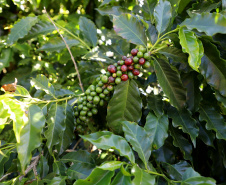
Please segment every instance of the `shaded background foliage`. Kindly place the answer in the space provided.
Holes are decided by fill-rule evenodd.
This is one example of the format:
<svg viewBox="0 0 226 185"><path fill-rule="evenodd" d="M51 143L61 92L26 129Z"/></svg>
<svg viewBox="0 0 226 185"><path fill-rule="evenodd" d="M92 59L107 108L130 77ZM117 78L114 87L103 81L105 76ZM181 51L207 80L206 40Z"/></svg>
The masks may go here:
<svg viewBox="0 0 226 185"><path fill-rule="evenodd" d="M1 136L0 177L9 174L0 184L93 184L97 182L101 184L164 184L168 183L197 184L222 184L226 182L225 136L226 94L226 53L225 36L226 32L225 1L167 0L122 1L110 0L99 1L95 0L25 0L21 1L0 0L0 49L1 53L0 62L0 85L11 83L17 78L18 84L16 93L31 99L34 105L28 107L28 124L23 121L26 98L5 96L1 90L0 107L0 132ZM152 65L148 70L142 71L142 77L119 85L109 104L108 110L106 105L101 108L97 116L92 119L92 134L79 136L75 126L74 113L73 108L78 96L82 94L72 60L64 44L54 27L48 20L43 11L45 7L64 36L78 65L84 88L87 89L107 66L115 62L137 45L145 45L150 49L154 45ZM128 106L121 110L122 104L129 104L131 96L136 97L137 110L133 114L136 118L137 123L130 123L131 119L125 120L125 111L135 111ZM32 163L37 159L37 175L31 171L25 173L27 165ZM72 152L65 151L74 147L80 137L84 139L79 145L79 149ZM90 152L90 143L103 150L99 155L98 151ZM159 39L164 33L166 39L158 43ZM125 98L128 90L132 95ZM18 176L26 173L24 179ZM121 112L119 118L117 110ZM177 31L173 30L180 25ZM34 121L33 117L40 118ZM27 132L30 136L27 141Z"/></svg>

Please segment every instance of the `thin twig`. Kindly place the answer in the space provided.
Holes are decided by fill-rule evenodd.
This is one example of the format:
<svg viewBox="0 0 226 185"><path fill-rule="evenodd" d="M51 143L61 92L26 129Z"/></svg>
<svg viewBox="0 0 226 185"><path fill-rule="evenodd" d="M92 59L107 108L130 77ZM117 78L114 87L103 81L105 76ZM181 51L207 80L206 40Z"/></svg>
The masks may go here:
<svg viewBox="0 0 226 185"><path fill-rule="evenodd" d="M47 12L46 8L44 7L45 12L47 15L49 19L52 23L59 34L64 42L68 50L70 55L75 67L75 71L76 70L79 81L79 84L83 92L84 92L84 90L80 76L78 68L74 58L68 45L60 32L58 28L55 24L53 20L51 18Z"/></svg>
<svg viewBox="0 0 226 185"><path fill-rule="evenodd" d="M79 143L83 140L82 139L81 137L77 142L72 149L69 149L65 151L67 152L74 152Z"/></svg>
<svg viewBox="0 0 226 185"><path fill-rule="evenodd" d="M0 178L0 182L13 173L13 172L6 174Z"/></svg>
<svg viewBox="0 0 226 185"><path fill-rule="evenodd" d="M24 175L23 175L19 177L19 181L21 181L23 177L27 175L31 170L35 168L40 158L40 155L38 155L35 159L34 157L34 161L31 163L30 167L29 165L28 167L25 171Z"/></svg>

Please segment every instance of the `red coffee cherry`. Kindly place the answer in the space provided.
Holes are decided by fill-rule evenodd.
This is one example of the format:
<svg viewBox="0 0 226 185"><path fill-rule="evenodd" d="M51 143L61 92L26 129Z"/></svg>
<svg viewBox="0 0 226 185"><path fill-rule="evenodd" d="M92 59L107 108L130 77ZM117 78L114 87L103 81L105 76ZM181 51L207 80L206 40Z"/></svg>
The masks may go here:
<svg viewBox="0 0 226 185"><path fill-rule="evenodd" d="M128 65L128 70L132 71L134 68L133 64L132 66L131 64L129 67Z"/></svg>
<svg viewBox="0 0 226 185"><path fill-rule="evenodd" d="M144 58L140 58L139 60L139 64L142 65L145 63L145 59Z"/></svg>
<svg viewBox="0 0 226 185"><path fill-rule="evenodd" d="M137 55L138 51L138 49L132 49L131 52L132 55L135 56Z"/></svg>
<svg viewBox="0 0 226 185"><path fill-rule="evenodd" d="M122 56L122 60L124 60L125 61L127 57L126 56Z"/></svg>
<svg viewBox="0 0 226 185"><path fill-rule="evenodd" d="M122 81L127 81L128 79L128 75L127 74L123 74L121 77Z"/></svg>
<svg viewBox="0 0 226 185"><path fill-rule="evenodd" d="M134 61L130 58L127 58L125 61L125 65L131 65L133 62Z"/></svg>
<svg viewBox="0 0 226 185"><path fill-rule="evenodd" d="M109 65L108 68L107 68L110 73L116 73L116 66L112 65Z"/></svg>
<svg viewBox="0 0 226 185"><path fill-rule="evenodd" d="M128 68L126 65L122 65L121 67L121 71L124 72L126 72Z"/></svg>
<svg viewBox="0 0 226 185"><path fill-rule="evenodd" d="M110 76L108 79L109 84L110 83L114 83L115 79L114 77Z"/></svg>
<svg viewBox="0 0 226 185"><path fill-rule="evenodd" d="M138 76L140 73L141 72L137 69L135 69L132 71L133 75Z"/></svg>

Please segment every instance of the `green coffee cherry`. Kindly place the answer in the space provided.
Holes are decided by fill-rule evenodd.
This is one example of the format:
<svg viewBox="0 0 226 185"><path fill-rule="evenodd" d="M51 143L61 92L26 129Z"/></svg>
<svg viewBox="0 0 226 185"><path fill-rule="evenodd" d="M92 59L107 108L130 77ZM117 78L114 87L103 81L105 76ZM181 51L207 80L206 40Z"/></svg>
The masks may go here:
<svg viewBox="0 0 226 185"><path fill-rule="evenodd" d="M82 128L81 124L80 126L79 124L77 127L77 130L81 130Z"/></svg>
<svg viewBox="0 0 226 185"><path fill-rule="evenodd" d="M101 100L100 101L99 103L101 107L102 106L104 105L104 100L103 99Z"/></svg>
<svg viewBox="0 0 226 185"><path fill-rule="evenodd" d="M90 93L91 96L96 96L98 94L95 92L96 91Z"/></svg>
<svg viewBox="0 0 226 185"><path fill-rule="evenodd" d="M87 111L82 110L81 112L80 110L80 116L85 116L87 112Z"/></svg>
<svg viewBox="0 0 226 185"><path fill-rule="evenodd" d="M101 81L104 83L107 83L108 81L108 76L104 75L101 77Z"/></svg>
<svg viewBox="0 0 226 185"><path fill-rule="evenodd" d="M106 95L110 93L109 92L108 89L104 89L103 93Z"/></svg>
<svg viewBox="0 0 226 185"><path fill-rule="evenodd" d="M107 88L108 91L113 91L114 89L115 88L111 85L108 85Z"/></svg>
<svg viewBox="0 0 226 185"><path fill-rule="evenodd" d="M99 95L100 98L105 98L105 94L101 93Z"/></svg>
<svg viewBox="0 0 226 185"><path fill-rule="evenodd" d="M84 106L82 109L82 110L87 111L88 111L88 107Z"/></svg>
<svg viewBox="0 0 226 185"><path fill-rule="evenodd" d="M93 97L91 96L87 96L87 100L90 101L92 101Z"/></svg>
<svg viewBox="0 0 226 185"><path fill-rule="evenodd" d="M99 76L96 80L96 82L99 82L101 79Z"/></svg>
<svg viewBox="0 0 226 185"><path fill-rule="evenodd" d="M87 116L91 117L93 115L91 111L89 111L88 113L87 111Z"/></svg>
<svg viewBox="0 0 226 185"><path fill-rule="evenodd" d="M117 69L117 71L120 71L121 70L121 66L118 66Z"/></svg>
<svg viewBox="0 0 226 185"><path fill-rule="evenodd" d="M107 95L104 99L105 101L109 101L110 99L109 95L108 97Z"/></svg>
<svg viewBox="0 0 226 185"><path fill-rule="evenodd" d="M112 76L113 77L115 78L117 76L116 73L113 73Z"/></svg>
<svg viewBox="0 0 226 185"><path fill-rule="evenodd" d="M111 77L111 74L108 70L105 75L109 77L110 75Z"/></svg>
<svg viewBox="0 0 226 185"><path fill-rule="evenodd" d="M112 64L116 67L119 65L116 63Z"/></svg>
<svg viewBox="0 0 226 185"><path fill-rule="evenodd" d="M86 105L87 103L87 101L83 101L83 105Z"/></svg>
<svg viewBox="0 0 226 185"><path fill-rule="evenodd" d="M100 97L99 96L95 96L93 99L93 103L96 104L98 104L100 100Z"/></svg>
<svg viewBox="0 0 226 185"><path fill-rule="evenodd" d="M115 80L116 85L117 84L121 83L121 78L119 77L118 76Z"/></svg>
<svg viewBox="0 0 226 185"><path fill-rule="evenodd" d="M119 78L120 77L122 76L122 71L117 71L116 74Z"/></svg>
<svg viewBox="0 0 226 185"><path fill-rule="evenodd" d="M102 87L104 84L102 81L99 81L98 86Z"/></svg>
<svg viewBox="0 0 226 185"><path fill-rule="evenodd" d="M76 121L78 124L82 122L81 121L78 117L76 120Z"/></svg>
<svg viewBox="0 0 226 185"><path fill-rule="evenodd" d="M92 108L91 112L92 110L92 114L97 114L98 112L99 111L95 108Z"/></svg>
<svg viewBox="0 0 226 185"><path fill-rule="evenodd" d="M128 77L131 79L133 79L134 76L132 72L130 72L132 71L128 72Z"/></svg>
<svg viewBox="0 0 226 185"><path fill-rule="evenodd" d="M86 116L79 116L79 119L83 121L87 120L86 119Z"/></svg>
<svg viewBox="0 0 226 185"><path fill-rule="evenodd" d="M79 112L77 110L74 114L76 117L79 116Z"/></svg>
<svg viewBox="0 0 226 185"><path fill-rule="evenodd" d="M78 110L82 110L83 109L83 105L82 104L78 106Z"/></svg>
<svg viewBox="0 0 226 185"><path fill-rule="evenodd" d="M85 92L86 95L89 95L91 91L90 89L87 89Z"/></svg>
<svg viewBox="0 0 226 185"><path fill-rule="evenodd" d="M91 91L95 91L95 86L94 85L90 85L89 88Z"/></svg>
<svg viewBox="0 0 226 185"><path fill-rule="evenodd" d="M140 50L137 54L138 59L139 58L142 58L143 56L143 54Z"/></svg>
<svg viewBox="0 0 226 185"><path fill-rule="evenodd" d="M87 103L87 105L86 105L88 108L92 108L93 106L93 104L91 103Z"/></svg>
<svg viewBox="0 0 226 185"><path fill-rule="evenodd" d="M144 53L144 58L148 60L149 58L150 60L150 54L148 53Z"/></svg>
<svg viewBox="0 0 226 185"><path fill-rule="evenodd" d="M133 59L134 64L135 63L138 63L139 61L139 59L136 55Z"/></svg>
<svg viewBox="0 0 226 185"><path fill-rule="evenodd" d="M140 69L141 68L140 64L135 64L134 67L136 69Z"/></svg>
<svg viewBox="0 0 226 185"><path fill-rule="evenodd" d="M142 46L140 46L139 49L140 52L145 53L146 52L146 48Z"/></svg>

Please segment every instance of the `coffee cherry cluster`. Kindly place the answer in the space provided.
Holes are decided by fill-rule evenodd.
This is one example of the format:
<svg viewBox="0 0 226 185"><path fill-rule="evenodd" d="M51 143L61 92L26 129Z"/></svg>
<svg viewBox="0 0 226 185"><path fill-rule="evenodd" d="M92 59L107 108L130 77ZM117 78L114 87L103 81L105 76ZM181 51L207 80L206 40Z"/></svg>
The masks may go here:
<svg viewBox="0 0 226 185"><path fill-rule="evenodd" d="M112 65L109 65L105 74L99 76L93 84L89 86L83 95L79 98L77 102L77 106L75 111L76 123L76 128L79 133L89 133L88 123L89 123L93 115L98 114L98 106L102 106L108 102L111 96L115 86L123 81L128 81L126 80L136 78L140 73L141 67L145 68L149 68L151 64L148 60L150 59L150 52L146 52L146 48L142 47L137 48L131 50L131 55L127 57L128 56L123 56L122 59Z"/></svg>

